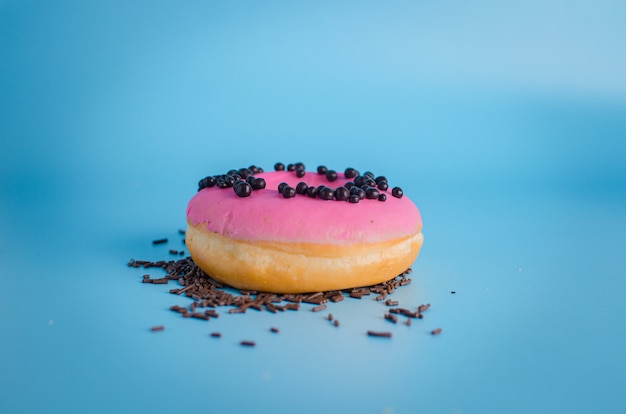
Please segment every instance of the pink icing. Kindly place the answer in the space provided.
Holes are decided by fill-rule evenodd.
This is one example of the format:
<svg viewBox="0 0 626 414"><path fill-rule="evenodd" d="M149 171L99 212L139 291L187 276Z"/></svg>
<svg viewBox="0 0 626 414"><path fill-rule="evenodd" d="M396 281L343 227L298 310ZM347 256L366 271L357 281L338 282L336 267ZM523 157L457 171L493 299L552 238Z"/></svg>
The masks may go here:
<svg viewBox="0 0 626 414"><path fill-rule="evenodd" d="M237 196L232 188L220 189L215 187L202 189L190 200L187 210L187 221L194 225L204 224L208 230L236 240L315 243L333 243L337 244L382 242L414 235L422 229L422 221L420 212L413 202L406 196L399 199L391 195L391 190L386 191L387 200L383 202L376 200L365 199L355 204L345 201L327 200L300 195L287 199L277 192L278 183L285 181L294 188L300 180L315 186L324 185L334 188L348 181L341 172L337 181L330 182L322 175L308 171L303 178L297 178L294 172L267 172L254 175L264 178L267 184L266 189L253 191L250 197L242 198Z"/></svg>

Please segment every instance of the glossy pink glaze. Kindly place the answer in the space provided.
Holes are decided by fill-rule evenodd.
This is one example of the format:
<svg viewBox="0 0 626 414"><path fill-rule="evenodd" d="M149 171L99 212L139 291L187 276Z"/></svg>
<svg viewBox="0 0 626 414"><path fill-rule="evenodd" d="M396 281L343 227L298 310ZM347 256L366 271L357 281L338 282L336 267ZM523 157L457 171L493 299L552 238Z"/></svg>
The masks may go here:
<svg viewBox="0 0 626 414"><path fill-rule="evenodd" d="M190 200L187 210L187 221L194 225L204 224L208 230L236 240L259 241L348 244L381 242L411 236L422 230L422 220L419 210L406 195L400 199L393 197L390 190L386 191L388 199L384 202L366 199L354 204L346 201L326 200L300 195L287 199L278 193L277 186L283 181L294 187L301 181L314 186L324 185L335 188L348 181L340 172L338 181L330 182L322 175L308 171L303 178L299 178L292 172L266 172L254 176L265 178L267 185L265 189L253 191L251 196L246 198L238 197L232 188L220 189L215 187L202 189Z"/></svg>

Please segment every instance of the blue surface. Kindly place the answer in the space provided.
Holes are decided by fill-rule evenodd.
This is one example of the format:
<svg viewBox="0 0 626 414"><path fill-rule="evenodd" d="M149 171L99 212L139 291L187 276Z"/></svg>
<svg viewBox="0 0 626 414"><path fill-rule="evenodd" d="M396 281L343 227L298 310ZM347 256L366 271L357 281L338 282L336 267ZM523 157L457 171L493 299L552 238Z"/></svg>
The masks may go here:
<svg viewBox="0 0 626 414"><path fill-rule="evenodd" d="M20 2L0 1L0 370L0 412L244 412L483 413L624 412L626 380L626 112L625 7L619 2L578 2L563 9L558 2L527 2L518 6L489 2L469 6L459 1L440 6L418 2L341 2L210 2ZM168 259L168 248L183 248L177 229L185 227L185 209L200 177L255 163L269 169L277 161L369 169L401 185L423 212L425 244L412 273L413 283L393 295L403 305L433 304L423 319L408 327L383 321L384 305L370 298L343 301L328 308L341 322L339 329L329 325L320 312L226 314L209 322L178 318L167 307L186 302L167 293L172 286L140 284L144 271L125 267L127 259ZM392 340L366 337L367 329L392 330ZM152 246L151 239L170 237L169 245ZM237 344L246 338L258 342L251 350ZM164 324L165 332L152 333L149 327ZM444 329L439 337L428 334L436 326ZM219 340L208 336L214 330L224 334Z"/></svg>

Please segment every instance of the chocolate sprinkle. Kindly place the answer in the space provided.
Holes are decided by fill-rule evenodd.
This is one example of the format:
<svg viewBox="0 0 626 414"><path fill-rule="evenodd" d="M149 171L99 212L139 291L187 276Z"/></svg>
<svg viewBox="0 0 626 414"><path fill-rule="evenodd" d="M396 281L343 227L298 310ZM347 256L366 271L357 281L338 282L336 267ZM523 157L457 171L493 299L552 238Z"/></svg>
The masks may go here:
<svg viewBox="0 0 626 414"><path fill-rule="evenodd" d="M391 338L392 337L392 333L390 332L381 332L368 330L367 333L368 336L377 337Z"/></svg>
<svg viewBox="0 0 626 414"><path fill-rule="evenodd" d="M152 241L153 245L168 243L168 239L167 238L163 238L161 239L154 240Z"/></svg>

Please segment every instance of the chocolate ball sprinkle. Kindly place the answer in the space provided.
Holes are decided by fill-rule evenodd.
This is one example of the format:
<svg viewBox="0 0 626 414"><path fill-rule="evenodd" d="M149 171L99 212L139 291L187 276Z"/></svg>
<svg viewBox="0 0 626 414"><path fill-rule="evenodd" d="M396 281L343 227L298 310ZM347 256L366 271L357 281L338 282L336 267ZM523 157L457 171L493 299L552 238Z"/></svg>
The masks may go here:
<svg viewBox="0 0 626 414"><path fill-rule="evenodd" d="M388 181L386 177L384 176L379 176L374 179L377 184L381 181Z"/></svg>
<svg viewBox="0 0 626 414"><path fill-rule="evenodd" d="M392 196L396 197L397 198L402 198L403 194L403 190L399 187L394 187L392 190Z"/></svg>
<svg viewBox="0 0 626 414"><path fill-rule="evenodd" d="M358 203L360 200L359 196L355 194L351 194L348 200L351 203Z"/></svg>
<svg viewBox="0 0 626 414"><path fill-rule="evenodd" d="M296 169L296 165L291 163L287 165L287 171L295 171Z"/></svg>
<svg viewBox="0 0 626 414"><path fill-rule="evenodd" d="M304 177L305 175L305 171L304 167L297 167L295 171L297 177L300 178Z"/></svg>
<svg viewBox="0 0 626 414"><path fill-rule="evenodd" d="M318 190L318 197L324 200L332 200L334 196L334 192L333 189L327 187L323 187L319 189Z"/></svg>
<svg viewBox="0 0 626 414"><path fill-rule="evenodd" d="M278 190L281 194L283 190L286 186L287 186L289 185L285 182L281 182L278 186Z"/></svg>
<svg viewBox="0 0 626 414"><path fill-rule="evenodd" d="M250 169L246 168L240 168L238 172L239 176L244 179L248 177L249 176L253 175L252 171Z"/></svg>
<svg viewBox="0 0 626 414"><path fill-rule="evenodd" d="M309 186L306 192L307 196L314 198L317 196L317 188L313 186Z"/></svg>
<svg viewBox="0 0 626 414"><path fill-rule="evenodd" d="M285 165L283 163L277 162L276 164L275 162L274 169L276 171L284 171L285 169Z"/></svg>
<svg viewBox="0 0 626 414"><path fill-rule="evenodd" d="M344 186L345 187L348 189L350 189L355 186L355 183L351 181L349 181L345 183Z"/></svg>
<svg viewBox="0 0 626 414"><path fill-rule="evenodd" d="M352 195L356 195L361 200L363 200L365 197L365 190L356 186L355 186L350 189L350 194Z"/></svg>
<svg viewBox="0 0 626 414"><path fill-rule="evenodd" d="M344 172L345 178L346 178L350 179L355 177L358 175L358 171L356 169L349 167L350 168L346 168Z"/></svg>
<svg viewBox="0 0 626 414"><path fill-rule="evenodd" d="M377 183L379 190L384 191L386 191L388 188L388 182L386 181L381 181Z"/></svg>
<svg viewBox="0 0 626 414"><path fill-rule="evenodd" d="M235 193L240 197L249 197L251 194L252 190L252 186L246 182L244 181L237 181L233 188L234 188Z"/></svg>
<svg viewBox="0 0 626 414"><path fill-rule="evenodd" d="M372 172L368 171L364 173L363 176L367 176L371 178L372 179L376 178L375 177L375 176Z"/></svg>
<svg viewBox="0 0 626 414"><path fill-rule="evenodd" d="M229 186L227 187L231 187L234 185L235 179L233 176L229 175L228 175L224 177L224 182Z"/></svg>
<svg viewBox="0 0 626 414"><path fill-rule="evenodd" d="M386 194L382 193L378 195L378 201L382 201L382 202L386 201L387 197Z"/></svg>
<svg viewBox="0 0 626 414"><path fill-rule="evenodd" d="M252 187L253 190L258 190L265 189L266 187L266 182L264 178L259 178L253 178L252 182L250 183Z"/></svg>
<svg viewBox="0 0 626 414"><path fill-rule="evenodd" d="M287 185L282 189L282 191L281 192L284 198L290 198L295 197L296 193L296 191L294 188Z"/></svg>
<svg viewBox="0 0 626 414"><path fill-rule="evenodd" d="M375 188L371 187L366 190L366 198L371 199L378 199L378 198L380 194L378 190Z"/></svg>
<svg viewBox="0 0 626 414"><path fill-rule="evenodd" d="M216 182L215 178L211 176L208 176L199 181L198 185L198 189L200 190L204 188L207 188L215 186Z"/></svg>
<svg viewBox="0 0 626 414"><path fill-rule="evenodd" d="M317 167L317 170L318 174L326 174L326 173L328 170L326 166L321 165Z"/></svg>
<svg viewBox="0 0 626 414"><path fill-rule="evenodd" d="M308 185L304 182L299 182L296 187L296 193L299 194L306 194L308 187Z"/></svg>
<svg viewBox="0 0 626 414"><path fill-rule="evenodd" d="M333 170L327 170L325 174L327 180L331 182L337 180L338 176L337 172Z"/></svg>
<svg viewBox="0 0 626 414"><path fill-rule="evenodd" d="M350 192L346 187L340 186L335 190L335 194L334 195L336 200L341 201L345 201L349 199L350 193Z"/></svg>
<svg viewBox="0 0 626 414"><path fill-rule="evenodd" d="M376 182L372 179L370 178L366 178L363 181L363 185L362 183L361 188L363 188L363 186L375 187L376 186Z"/></svg>

